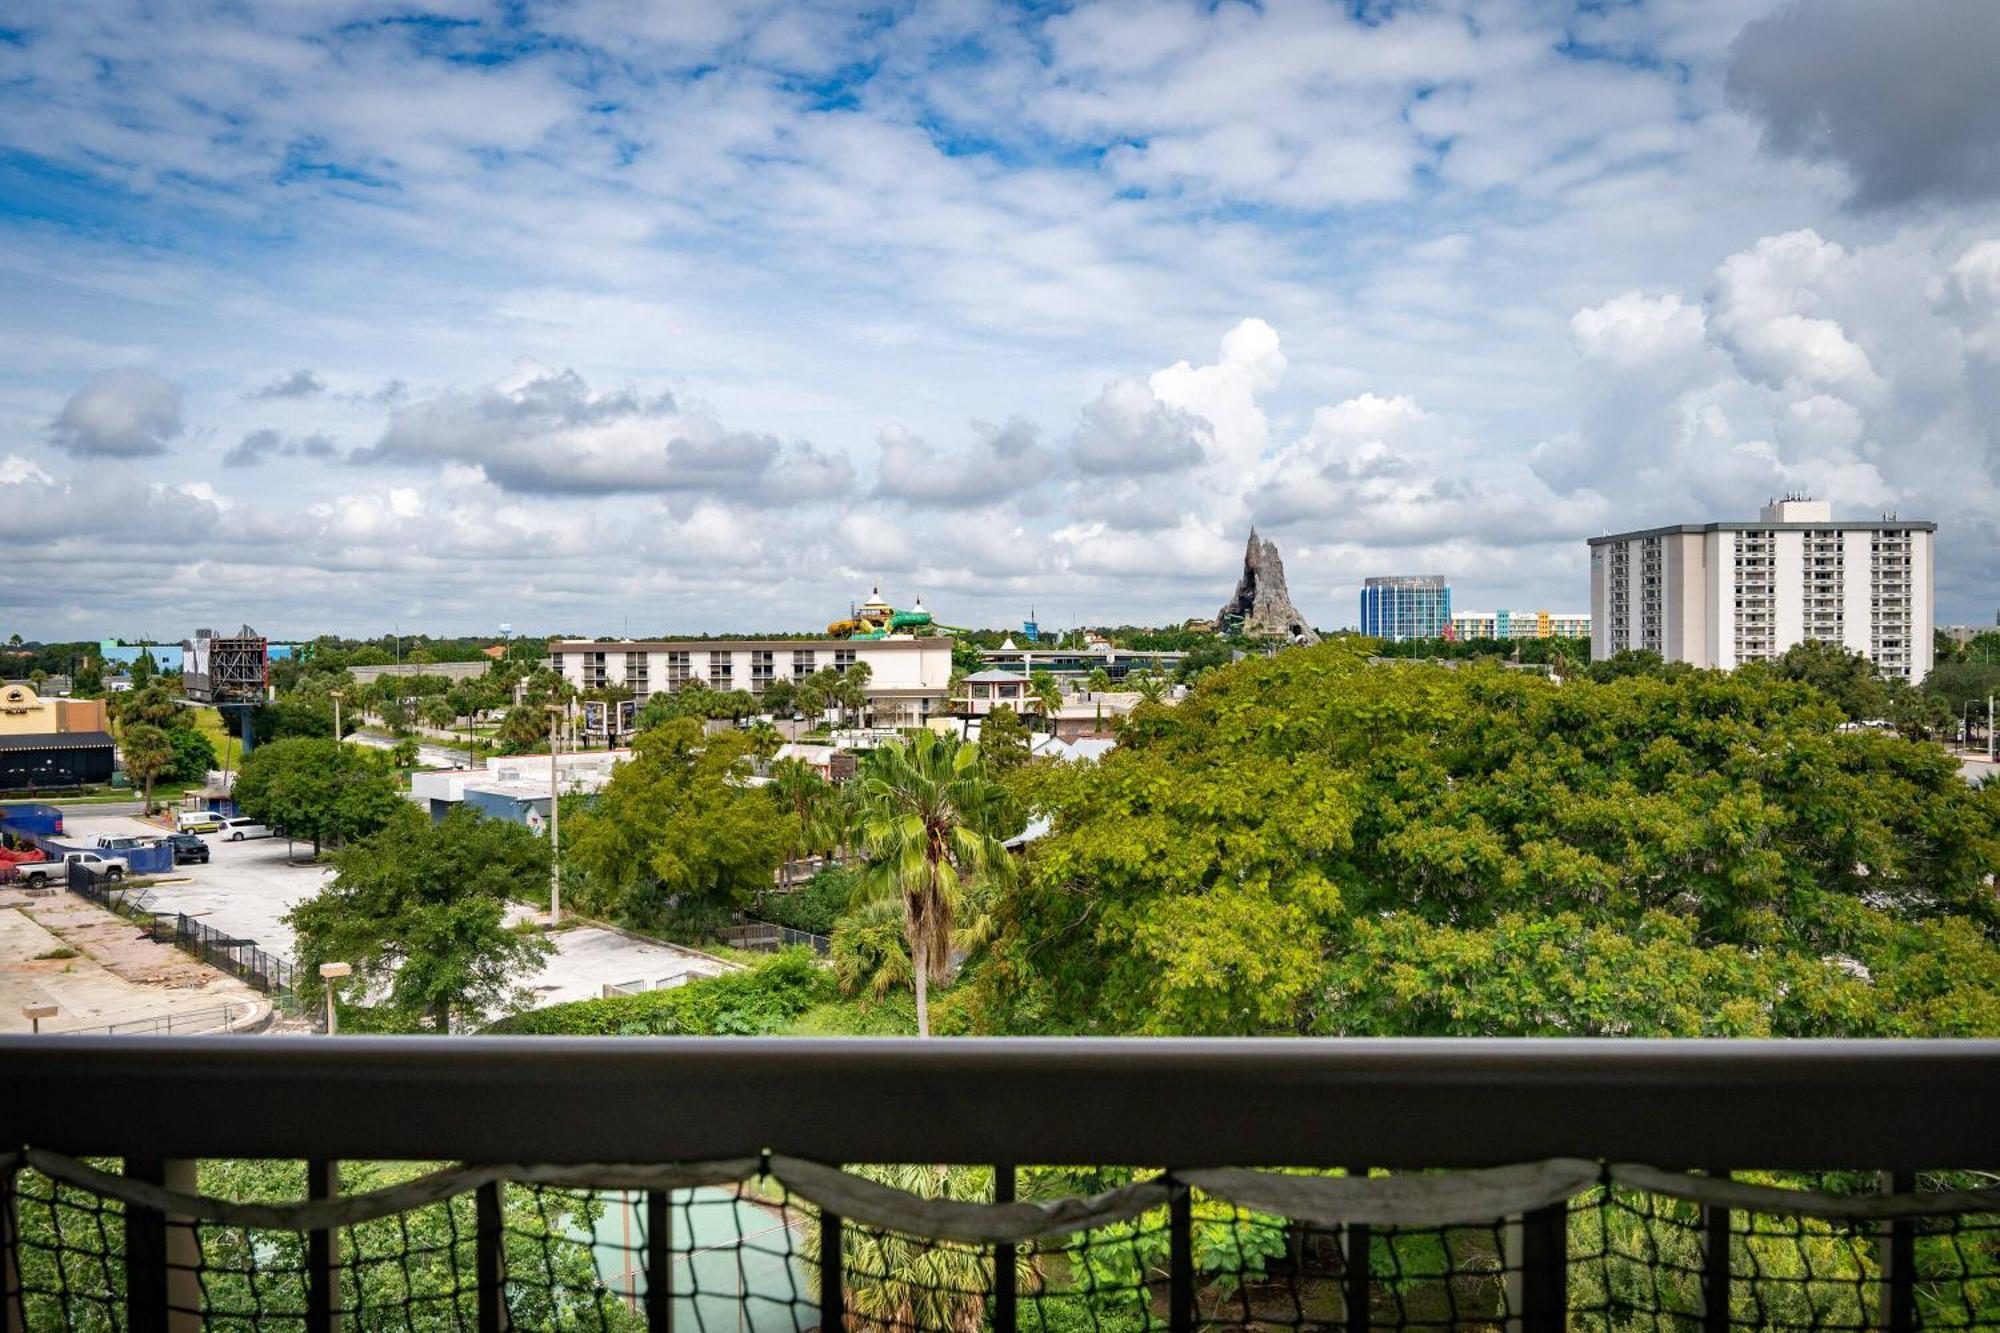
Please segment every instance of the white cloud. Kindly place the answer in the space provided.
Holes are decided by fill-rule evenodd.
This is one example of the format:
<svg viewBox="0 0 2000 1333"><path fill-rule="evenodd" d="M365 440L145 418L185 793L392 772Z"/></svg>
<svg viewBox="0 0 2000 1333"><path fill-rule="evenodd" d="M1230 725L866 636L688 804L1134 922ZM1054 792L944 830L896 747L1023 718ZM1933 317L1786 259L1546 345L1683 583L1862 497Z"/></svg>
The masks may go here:
<svg viewBox="0 0 2000 1333"><path fill-rule="evenodd" d="M181 388L147 371L130 368L100 372L72 394L50 428L50 442L70 453L87 457L136 457L167 452L168 442L183 432Z"/></svg>

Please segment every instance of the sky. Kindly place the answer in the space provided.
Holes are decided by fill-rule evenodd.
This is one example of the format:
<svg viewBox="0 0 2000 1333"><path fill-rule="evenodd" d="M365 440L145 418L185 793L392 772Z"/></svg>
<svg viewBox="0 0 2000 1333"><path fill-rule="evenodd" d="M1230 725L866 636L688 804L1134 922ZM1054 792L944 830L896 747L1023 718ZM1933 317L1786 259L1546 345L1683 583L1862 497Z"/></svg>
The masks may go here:
<svg viewBox="0 0 2000 1333"><path fill-rule="evenodd" d="M1992 623L2000 596L2000 7L1981 0L1615 3L1526 0L832 4L617 0L453 0L421 7L354 0L79 0L0 12L0 636L174 638L246 622L277 638L329 632L634 634L815 628L876 587L953 625L1164 623L1214 615L1233 589L1251 525L1280 545L1295 603L1323 629L1354 624L1364 576L1445 573L1459 609L1586 610L1588 536L1660 523L1751 518L1771 495L1807 491L1847 516L1935 520L1938 621Z"/></svg>

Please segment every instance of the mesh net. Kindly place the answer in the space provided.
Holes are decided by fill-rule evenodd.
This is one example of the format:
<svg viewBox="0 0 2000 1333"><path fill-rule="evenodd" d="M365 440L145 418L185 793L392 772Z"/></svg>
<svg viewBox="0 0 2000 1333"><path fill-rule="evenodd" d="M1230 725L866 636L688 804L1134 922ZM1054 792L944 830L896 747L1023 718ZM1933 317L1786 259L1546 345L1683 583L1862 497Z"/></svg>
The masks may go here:
<svg viewBox="0 0 2000 1333"><path fill-rule="evenodd" d="M1174 1327L1177 1247L1186 1257L1187 1326L1241 1329L1506 1329L1536 1301L1559 1300L1572 1328L1690 1330L1711 1327L1841 1330L1883 1327L1888 1220L1866 1209L1876 1198L1874 1176L1754 1177L1789 1191L1725 1210L1624 1183L1611 1171L1541 1211L1431 1225L1348 1224L1294 1217L1189 1188L1184 1249L1176 1246L1174 1211L1152 1194L1003 1244L967 1240L957 1220L935 1230L848 1219L840 1225L840 1284L847 1328L885 1333L1004 1333L1010 1313L995 1280L1012 1266L1013 1326L1034 1333L1149 1333ZM720 1184L656 1190L602 1184L492 1179L327 1226L332 1262L315 1264L315 1232L248 1219L166 1217L164 1301L188 1326L222 1330L309 1330L316 1266L346 1330L479 1329L483 1272L500 1271L504 1326L517 1330L648 1329L649 1276L663 1272L662 1321L702 1333L801 1333L821 1327L822 1205L766 1168ZM111 1162L90 1162L104 1177L24 1167L8 1176L7 1300L25 1330L128 1328L128 1241L158 1215ZM1991 1182L1938 1175L1917 1183L1948 1206L1896 1214L1910 1257L1911 1325L1928 1328L2000 1328L2000 1212L1945 1193ZM202 1162L195 1185L210 1200L291 1205L308 1197L305 1166L286 1162ZM992 1200L995 1173L977 1168L902 1166L851 1170L917 1208ZM1152 1172L1022 1169L1019 1197L1053 1208L1145 1181ZM341 1197L407 1188L435 1164L343 1163ZM1726 1238L1727 1287L1711 1288L1711 1249Z"/></svg>

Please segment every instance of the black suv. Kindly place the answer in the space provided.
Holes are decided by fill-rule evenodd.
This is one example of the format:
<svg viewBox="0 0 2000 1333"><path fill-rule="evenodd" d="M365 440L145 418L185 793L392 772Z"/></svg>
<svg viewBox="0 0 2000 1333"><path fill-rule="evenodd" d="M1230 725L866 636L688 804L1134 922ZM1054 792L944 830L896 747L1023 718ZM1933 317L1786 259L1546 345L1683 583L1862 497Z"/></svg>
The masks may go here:
<svg viewBox="0 0 2000 1333"><path fill-rule="evenodd" d="M166 837L164 841L173 848L175 864L196 863L208 863L210 859L210 848L204 840L192 833L176 833Z"/></svg>

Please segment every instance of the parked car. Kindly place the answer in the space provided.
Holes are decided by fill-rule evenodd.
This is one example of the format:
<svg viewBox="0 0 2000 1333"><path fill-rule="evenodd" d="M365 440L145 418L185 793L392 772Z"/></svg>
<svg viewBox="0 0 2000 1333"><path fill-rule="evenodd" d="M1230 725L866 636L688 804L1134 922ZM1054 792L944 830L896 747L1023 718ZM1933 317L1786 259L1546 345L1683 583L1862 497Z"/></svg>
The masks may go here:
<svg viewBox="0 0 2000 1333"><path fill-rule="evenodd" d="M147 845L153 840L145 840L135 837L120 837L100 836L95 839L94 846L98 851L124 851Z"/></svg>
<svg viewBox="0 0 2000 1333"><path fill-rule="evenodd" d="M165 843L173 848L175 864L199 863L206 864L211 858L209 846L203 839L191 833L175 833L164 839Z"/></svg>
<svg viewBox="0 0 2000 1333"><path fill-rule="evenodd" d="M247 838L259 838L272 836L272 829L253 819L237 817L225 820L220 831L223 837L230 841L241 841Z"/></svg>
<svg viewBox="0 0 2000 1333"><path fill-rule="evenodd" d="M212 833L218 831L226 819L220 812L209 810L196 811L182 812L176 816L176 831L183 833Z"/></svg>
<svg viewBox="0 0 2000 1333"><path fill-rule="evenodd" d="M128 871L128 863L121 859L92 852L70 852L57 862L30 863L20 867L20 878L31 887L39 888L52 881L67 883L73 868L80 866L99 874L111 881L123 879Z"/></svg>

